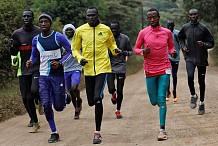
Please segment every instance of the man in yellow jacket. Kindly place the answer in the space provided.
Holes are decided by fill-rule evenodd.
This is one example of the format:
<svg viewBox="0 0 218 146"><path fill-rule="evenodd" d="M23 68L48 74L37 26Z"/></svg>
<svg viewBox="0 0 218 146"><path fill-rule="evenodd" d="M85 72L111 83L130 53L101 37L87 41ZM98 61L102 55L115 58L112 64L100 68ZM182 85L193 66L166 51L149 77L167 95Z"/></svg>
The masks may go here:
<svg viewBox="0 0 218 146"><path fill-rule="evenodd" d="M101 126L103 111L103 106L102 102L103 96L103 92L107 78L107 73L111 73L111 65L109 56L108 51L108 47L114 56L122 52L118 49L113 35L109 27L105 25L100 23L98 17L98 12L97 8L93 7L89 7L86 12L86 18L88 23L85 24L79 27L76 31L73 38L71 47L73 55L84 68L85 81L87 98L89 106L95 106L95 120L96 130L94 134L93 144L101 144L102 138L100 134ZM81 53L82 50L82 55Z"/></svg>

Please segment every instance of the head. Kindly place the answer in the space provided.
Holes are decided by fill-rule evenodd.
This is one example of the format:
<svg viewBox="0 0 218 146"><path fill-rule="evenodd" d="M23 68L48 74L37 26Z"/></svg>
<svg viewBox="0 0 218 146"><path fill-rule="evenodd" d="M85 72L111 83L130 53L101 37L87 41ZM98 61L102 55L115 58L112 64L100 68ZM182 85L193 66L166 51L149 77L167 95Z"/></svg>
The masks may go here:
<svg viewBox="0 0 218 146"><path fill-rule="evenodd" d="M33 11L29 10L24 10L23 13L23 22L25 26L32 26L33 25L34 15Z"/></svg>
<svg viewBox="0 0 218 146"><path fill-rule="evenodd" d="M149 23L152 27L156 27L159 26L159 21L160 17L159 13L157 9L152 8L148 10L147 13L147 19Z"/></svg>
<svg viewBox="0 0 218 146"><path fill-rule="evenodd" d="M44 13L40 15L38 19L39 21L39 27L41 28L42 32L46 32L50 31L52 23L52 17L49 15Z"/></svg>
<svg viewBox="0 0 218 146"><path fill-rule="evenodd" d="M170 31L171 29L171 32L173 32L175 24L174 25L174 20L173 19L169 19L167 22L167 27Z"/></svg>
<svg viewBox="0 0 218 146"><path fill-rule="evenodd" d="M115 37L119 36L120 32L120 25L118 21L112 21L110 25L110 28L112 32Z"/></svg>
<svg viewBox="0 0 218 146"><path fill-rule="evenodd" d="M68 38L72 38L74 34L75 30L75 29L74 25L70 24L68 24L64 26L63 30L63 34Z"/></svg>
<svg viewBox="0 0 218 146"><path fill-rule="evenodd" d="M196 9L191 9L188 13L189 21L190 19L191 23L195 23L198 22L199 14L198 10Z"/></svg>
<svg viewBox="0 0 218 146"><path fill-rule="evenodd" d="M86 12L86 17L88 24L92 27L93 27L97 26L99 22L98 18L99 16L98 11L96 7L89 7Z"/></svg>

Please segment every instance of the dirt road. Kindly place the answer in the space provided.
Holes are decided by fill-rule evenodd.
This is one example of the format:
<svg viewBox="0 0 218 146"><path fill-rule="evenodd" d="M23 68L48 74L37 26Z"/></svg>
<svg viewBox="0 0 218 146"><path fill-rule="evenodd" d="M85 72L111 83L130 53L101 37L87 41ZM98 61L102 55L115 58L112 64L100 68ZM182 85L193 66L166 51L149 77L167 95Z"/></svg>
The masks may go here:
<svg viewBox="0 0 218 146"><path fill-rule="evenodd" d="M145 80L143 76L143 70L135 74L127 77L126 83L124 89L124 99L122 109L123 119L116 119L114 114L115 110L115 106L110 102L110 96L105 87L104 114L102 128L102 133L103 141L101 145L108 146L166 146L213 146L218 145L218 83L217 69L212 66L208 67L206 78L206 97L205 101L206 109L206 113L200 116L197 113L198 108L194 109L190 109L189 105L190 97L187 82L185 69L183 60L181 61L179 69L178 80L178 91L179 99L178 103L173 103L172 98L168 103L168 111L167 115L166 128L169 138L168 140L160 142L156 139L159 126L158 107L151 106L149 102L145 86ZM4 122L0 123L0 146L51 146L89 146L93 145L92 143L94 127L94 108L88 107L84 90L81 93L84 102L80 120L73 120L73 105L68 105L64 111L60 113L55 113L55 118L58 130L62 141L54 144L48 144L47 141L50 136L50 131L44 116L39 116L41 128L38 133L32 134L27 132L31 129L27 127L28 119L27 115L19 116ZM196 88L198 95L199 93L196 75Z"/></svg>

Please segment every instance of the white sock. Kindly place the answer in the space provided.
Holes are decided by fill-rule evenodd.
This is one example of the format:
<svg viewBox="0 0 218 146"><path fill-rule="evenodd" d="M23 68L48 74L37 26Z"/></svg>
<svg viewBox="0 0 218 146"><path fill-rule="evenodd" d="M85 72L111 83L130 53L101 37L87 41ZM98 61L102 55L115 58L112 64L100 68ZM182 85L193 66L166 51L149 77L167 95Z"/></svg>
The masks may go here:
<svg viewBox="0 0 218 146"><path fill-rule="evenodd" d="M194 95L190 95L195 98L197 97L195 93Z"/></svg>
<svg viewBox="0 0 218 146"><path fill-rule="evenodd" d="M205 103L201 101L200 100L199 105L203 105Z"/></svg>

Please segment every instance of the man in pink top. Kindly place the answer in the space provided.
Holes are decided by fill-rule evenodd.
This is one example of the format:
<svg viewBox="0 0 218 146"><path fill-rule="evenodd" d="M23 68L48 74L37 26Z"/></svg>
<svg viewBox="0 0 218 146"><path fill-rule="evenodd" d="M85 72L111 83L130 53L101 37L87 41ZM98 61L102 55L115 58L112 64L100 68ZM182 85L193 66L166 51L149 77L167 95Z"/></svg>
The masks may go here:
<svg viewBox="0 0 218 146"><path fill-rule="evenodd" d="M138 35L134 49L134 53L144 57L144 67L146 79L147 90L150 100L150 101L153 106L157 105L159 106L160 126L160 131L157 138L159 140L166 140L167 136L165 131L165 127L166 111L167 111L166 104L166 91L169 83L169 79L171 72L171 65L168 56L170 53L173 58L177 56L177 54L174 48L173 38L172 34L170 30L162 27L159 23L160 16L158 10L152 8L147 11L147 19L150 24L151 25L141 30Z"/></svg>

